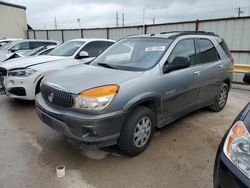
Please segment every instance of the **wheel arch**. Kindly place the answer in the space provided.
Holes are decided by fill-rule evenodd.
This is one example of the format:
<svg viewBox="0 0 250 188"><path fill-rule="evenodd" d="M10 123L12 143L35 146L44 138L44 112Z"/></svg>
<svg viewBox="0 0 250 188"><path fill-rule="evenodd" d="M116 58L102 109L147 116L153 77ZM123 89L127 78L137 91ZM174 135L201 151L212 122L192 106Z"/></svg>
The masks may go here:
<svg viewBox="0 0 250 188"><path fill-rule="evenodd" d="M144 94L146 95L138 96L131 100L124 106L123 110L128 112L129 114L134 109L139 106L143 106L148 107L152 109L156 116L156 121L158 118L159 114L161 111L161 97L159 95L153 94Z"/></svg>

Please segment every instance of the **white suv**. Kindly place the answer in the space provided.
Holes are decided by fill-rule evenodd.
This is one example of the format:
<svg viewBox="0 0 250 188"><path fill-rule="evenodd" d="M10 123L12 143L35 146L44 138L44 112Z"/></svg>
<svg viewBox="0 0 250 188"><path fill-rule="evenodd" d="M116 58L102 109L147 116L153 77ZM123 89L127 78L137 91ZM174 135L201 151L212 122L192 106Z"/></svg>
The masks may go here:
<svg viewBox="0 0 250 188"><path fill-rule="evenodd" d="M0 67L0 93L5 94L10 97L15 98L27 100L34 100L36 94L40 92L40 85L41 81L46 75L50 74L55 71L63 69L70 66L78 65L83 63L87 63L91 61L105 50L115 42L111 40L101 39L73 39L75 40L68 41L62 44L53 50L47 55L43 56L27 57L10 60L1 64Z"/></svg>

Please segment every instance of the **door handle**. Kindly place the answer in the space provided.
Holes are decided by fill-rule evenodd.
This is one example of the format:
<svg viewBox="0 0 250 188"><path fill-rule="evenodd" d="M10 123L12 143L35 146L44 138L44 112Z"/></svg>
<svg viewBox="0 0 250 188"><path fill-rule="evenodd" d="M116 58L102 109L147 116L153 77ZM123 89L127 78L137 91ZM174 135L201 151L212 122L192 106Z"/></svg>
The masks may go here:
<svg viewBox="0 0 250 188"><path fill-rule="evenodd" d="M223 65L219 65L219 67L223 69L225 67Z"/></svg>
<svg viewBox="0 0 250 188"><path fill-rule="evenodd" d="M200 71L195 71L194 74L195 76L199 76L200 75Z"/></svg>

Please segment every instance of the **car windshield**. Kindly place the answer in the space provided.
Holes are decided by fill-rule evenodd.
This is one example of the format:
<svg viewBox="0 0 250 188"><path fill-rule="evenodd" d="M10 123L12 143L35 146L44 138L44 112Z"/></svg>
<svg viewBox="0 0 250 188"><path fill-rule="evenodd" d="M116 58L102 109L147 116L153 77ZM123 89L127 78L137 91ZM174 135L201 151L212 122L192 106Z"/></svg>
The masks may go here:
<svg viewBox="0 0 250 188"><path fill-rule="evenodd" d="M22 55L26 56L33 56L40 52L41 51L45 48L45 46L41 46L39 47L34 49L27 52Z"/></svg>
<svg viewBox="0 0 250 188"><path fill-rule="evenodd" d="M69 41L67 42L66 42L57 47L49 53L49 55L54 56L71 56L86 42L82 41Z"/></svg>
<svg viewBox="0 0 250 188"><path fill-rule="evenodd" d="M10 42L5 45L4 46L0 48L2 50L6 50L10 48L18 43L18 41L12 41L14 42Z"/></svg>
<svg viewBox="0 0 250 188"><path fill-rule="evenodd" d="M120 41L115 44L100 56L91 63L93 65L97 65L116 69L140 71L149 69L155 65L160 59L167 49L171 43L173 39L162 38L144 37L139 37L137 38L132 38L124 39Z"/></svg>

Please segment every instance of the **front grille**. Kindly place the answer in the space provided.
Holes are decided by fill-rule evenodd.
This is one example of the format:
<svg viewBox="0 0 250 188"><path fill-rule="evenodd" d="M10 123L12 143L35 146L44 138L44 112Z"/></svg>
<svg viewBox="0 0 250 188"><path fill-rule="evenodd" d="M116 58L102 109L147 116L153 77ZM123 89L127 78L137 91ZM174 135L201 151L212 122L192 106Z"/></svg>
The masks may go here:
<svg viewBox="0 0 250 188"><path fill-rule="evenodd" d="M72 95L69 93L68 92L57 89L44 84L42 84L41 87L41 93L44 98L47 102L60 107L69 108L73 107L74 103L74 99Z"/></svg>

